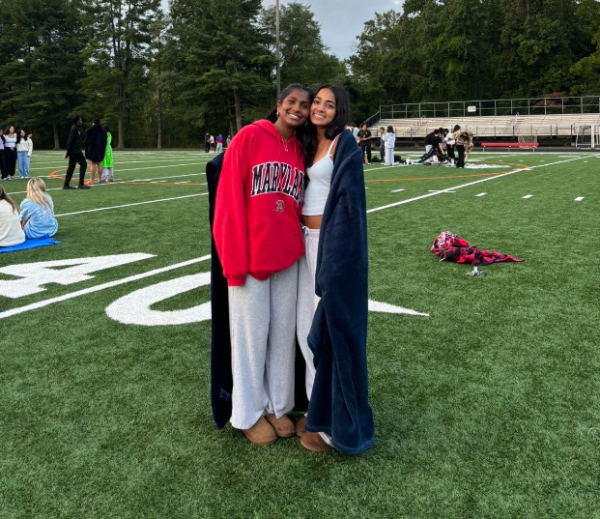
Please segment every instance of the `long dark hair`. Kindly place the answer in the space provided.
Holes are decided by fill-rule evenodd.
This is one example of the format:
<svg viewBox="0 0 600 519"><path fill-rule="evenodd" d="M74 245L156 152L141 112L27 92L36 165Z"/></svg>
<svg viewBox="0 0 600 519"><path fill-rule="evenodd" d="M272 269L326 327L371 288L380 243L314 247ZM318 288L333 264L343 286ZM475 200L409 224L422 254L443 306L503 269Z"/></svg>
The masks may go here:
<svg viewBox="0 0 600 519"><path fill-rule="evenodd" d="M325 130L325 138L332 140L344 131L348 125L351 117L350 102L347 92L340 86L329 84L322 84L317 90L314 97L316 97L321 90L328 89L333 92L336 102L336 114L332 122ZM307 131L303 136L302 142L305 156L305 167L309 168L312 164L317 150L317 145L316 128L309 119L307 126Z"/></svg>
<svg viewBox="0 0 600 519"><path fill-rule="evenodd" d="M28 139L27 132L23 129L21 129L16 132L17 134L17 143L21 142L21 140L23 140L27 141ZM21 132L23 132L24 136L25 137L21 138Z"/></svg>
<svg viewBox="0 0 600 519"><path fill-rule="evenodd" d="M309 96L309 107L312 105L315 95L311 89L298 83L292 83L282 90L278 98L277 103L280 104L295 90L301 90L307 92ZM310 115L306 125L302 126L296 130L295 135L296 140L302 145L306 158L306 142L310 140ZM277 120L278 117L277 112L277 105L265 118L274 124ZM307 162L305 157L305 164L311 164Z"/></svg>
<svg viewBox="0 0 600 519"><path fill-rule="evenodd" d="M0 200L5 200L12 208L12 212L15 214L19 214L19 209L18 205L14 202L6 192L3 187L3 186L0 185Z"/></svg>

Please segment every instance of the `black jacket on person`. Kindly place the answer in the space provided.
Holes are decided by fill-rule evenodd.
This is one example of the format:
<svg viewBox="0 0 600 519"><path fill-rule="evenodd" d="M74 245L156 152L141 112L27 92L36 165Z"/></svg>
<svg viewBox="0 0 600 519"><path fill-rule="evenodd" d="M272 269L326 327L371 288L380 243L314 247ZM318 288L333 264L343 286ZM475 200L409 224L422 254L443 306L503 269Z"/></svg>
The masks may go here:
<svg viewBox="0 0 600 519"><path fill-rule="evenodd" d="M70 131L67 143L66 154L67 156L78 155L82 154L82 144L81 129L78 125L73 125Z"/></svg>
<svg viewBox="0 0 600 519"><path fill-rule="evenodd" d="M85 158L95 163L99 163L103 161L105 156L107 140L105 133L100 125L93 125L86 133L84 137L85 154Z"/></svg>
<svg viewBox="0 0 600 519"><path fill-rule="evenodd" d="M330 190L321 223L315 279L315 292L320 298L307 341L314 355L316 374L307 415L306 430L313 432L325 432L331 437L332 445L339 451L346 454L358 454L370 448L374 442L374 426L373 413L368 399L367 344L368 302L368 257L366 196L361 152L350 131L344 131L339 137L334 159Z"/></svg>

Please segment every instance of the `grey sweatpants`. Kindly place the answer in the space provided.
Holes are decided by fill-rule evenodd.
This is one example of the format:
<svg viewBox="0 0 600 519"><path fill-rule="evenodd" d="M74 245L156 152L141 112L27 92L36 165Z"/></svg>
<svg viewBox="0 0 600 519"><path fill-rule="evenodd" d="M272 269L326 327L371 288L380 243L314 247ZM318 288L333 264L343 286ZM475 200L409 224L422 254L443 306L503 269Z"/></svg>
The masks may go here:
<svg viewBox="0 0 600 519"><path fill-rule="evenodd" d="M300 348L306 363L305 387L308 400L310 401L316 373L314 362L314 356L308 345L308 337L312 324L315 312L320 299L315 293L315 277L320 233L320 229L310 229L304 226L303 230L305 246L305 256L299 260L297 326L298 340ZM320 432L320 436L331 446L331 439L326 433Z"/></svg>
<svg viewBox="0 0 600 519"><path fill-rule="evenodd" d="M277 419L294 409L295 346L298 272L298 263L284 271L274 274L267 281L259 281L248 274L245 286L229 287L229 304L233 383L231 425L238 429L249 429L265 414L275 414Z"/></svg>
<svg viewBox="0 0 600 519"><path fill-rule="evenodd" d="M113 180L113 168L104 168L103 171L101 179L102 181L106 181Z"/></svg>

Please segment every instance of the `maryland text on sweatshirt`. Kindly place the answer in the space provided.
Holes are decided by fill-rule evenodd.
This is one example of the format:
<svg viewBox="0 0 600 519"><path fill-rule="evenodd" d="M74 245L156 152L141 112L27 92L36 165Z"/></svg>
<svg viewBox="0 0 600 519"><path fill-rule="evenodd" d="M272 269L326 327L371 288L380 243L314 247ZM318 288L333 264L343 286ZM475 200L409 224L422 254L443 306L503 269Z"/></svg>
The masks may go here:
<svg viewBox="0 0 600 519"><path fill-rule="evenodd" d="M259 280L266 280L274 273L285 270L294 264L305 252L300 225L301 209L304 192L304 159L301 147L293 136L285 143L273 123L262 119L242 129L232 141L225 154L217 192L213 232L216 246L229 286L243 286L248 274Z"/></svg>

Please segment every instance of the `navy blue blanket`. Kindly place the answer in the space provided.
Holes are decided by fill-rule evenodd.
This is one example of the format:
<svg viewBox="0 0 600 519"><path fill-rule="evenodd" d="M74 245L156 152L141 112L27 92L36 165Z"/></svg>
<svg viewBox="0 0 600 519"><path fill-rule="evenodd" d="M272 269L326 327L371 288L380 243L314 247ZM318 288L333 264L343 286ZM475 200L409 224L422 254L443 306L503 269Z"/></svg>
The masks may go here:
<svg viewBox="0 0 600 519"><path fill-rule="evenodd" d="M316 311L308 340L309 345L314 354L316 376L307 416L306 429L313 432L325 432L331 436L333 446L344 454L359 454L372 446L374 441L373 413L368 400L368 380L366 350L368 311L368 257L366 199L361 153L352 134L346 130L340 136L335 154L330 193L326 205L321 226L316 273L316 292L321 298Z"/></svg>
<svg viewBox="0 0 600 519"><path fill-rule="evenodd" d="M211 398L213 415L216 425L220 430L229 421L232 411L231 396L233 385L231 362L231 349L229 320L227 279L223 276L222 266L217 253L214 239L211 239L211 296L212 324L211 359ZM207 164L206 172L209 194L209 218L212 234L217 186L223 162L224 152Z"/></svg>

